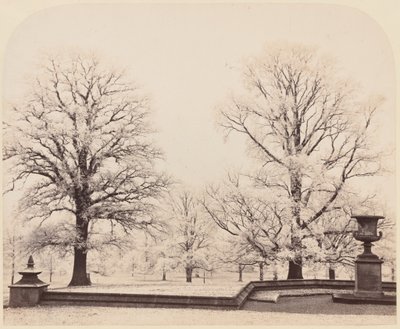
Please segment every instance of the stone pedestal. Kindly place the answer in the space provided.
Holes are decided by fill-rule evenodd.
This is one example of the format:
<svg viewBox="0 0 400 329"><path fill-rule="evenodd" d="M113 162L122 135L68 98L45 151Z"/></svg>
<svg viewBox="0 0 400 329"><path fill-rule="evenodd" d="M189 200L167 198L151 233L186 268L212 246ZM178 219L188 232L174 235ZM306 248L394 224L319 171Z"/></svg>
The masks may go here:
<svg viewBox="0 0 400 329"><path fill-rule="evenodd" d="M381 269L383 261L377 258L379 257L364 259L366 258L359 257L355 262L355 278L356 276L354 295L362 297L378 297L383 296L382 285L382 273Z"/></svg>
<svg viewBox="0 0 400 329"><path fill-rule="evenodd" d="M26 285L22 286L13 285L9 286L10 290L10 294L9 307L29 307L34 306L38 304L41 298L42 293L47 290L48 284L43 283L42 285Z"/></svg>
<svg viewBox="0 0 400 329"><path fill-rule="evenodd" d="M34 270L34 264L32 256L30 256L28 261L27 268L22 271L17 273L22 274L22 279L14 284L9 286L10 292L9 307L26 307L33 306L37 305L40 301L42 293L47 290L48 285L42 281L36 276L42 272Z"/></svg>

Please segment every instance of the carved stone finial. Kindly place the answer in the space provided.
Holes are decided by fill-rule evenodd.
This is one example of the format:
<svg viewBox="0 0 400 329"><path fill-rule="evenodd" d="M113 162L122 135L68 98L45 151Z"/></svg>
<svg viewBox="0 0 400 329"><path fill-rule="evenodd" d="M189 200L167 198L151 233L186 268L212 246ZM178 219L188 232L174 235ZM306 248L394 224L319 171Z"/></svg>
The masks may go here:
<svg viewBox="0 0 400 329"><path fill-rule="evenodd" d="M32 255L30 255L28 260L27 267L33 269L34 267L34 261Z"/></svg>

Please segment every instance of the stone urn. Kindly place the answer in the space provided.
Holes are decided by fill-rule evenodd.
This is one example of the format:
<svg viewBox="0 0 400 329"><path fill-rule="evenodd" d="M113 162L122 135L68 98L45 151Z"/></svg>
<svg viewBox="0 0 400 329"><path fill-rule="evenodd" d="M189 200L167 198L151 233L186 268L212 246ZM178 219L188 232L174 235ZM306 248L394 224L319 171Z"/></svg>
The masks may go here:
<svg viewBox="0 0 400 329"><path fill-rule="evenodd" d="M382 273L381 269L383 261L376 255L372 253L371 249L374 242L380 240L382 236L382 232L377 233L377 224L379 219L383 219L383 216L359 215L355 215L351 217L356 219L358 224L358 230L353 234L355 239L363 242L364 252L357 256L355 263L355 288L354 295L359 296L376 297L383 296L382 287Z"/></svg>

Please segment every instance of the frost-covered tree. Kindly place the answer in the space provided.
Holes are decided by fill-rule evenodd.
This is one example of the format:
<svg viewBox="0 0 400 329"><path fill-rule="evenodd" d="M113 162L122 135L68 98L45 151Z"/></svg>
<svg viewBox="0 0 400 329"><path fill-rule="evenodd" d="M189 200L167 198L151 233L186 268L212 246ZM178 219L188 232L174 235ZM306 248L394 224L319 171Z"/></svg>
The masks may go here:
<svg viewBox="0 0 400 329"><path fill-rule="evenodd" d="M178 264L184 267L186 276L186 282L192 282L192 278L193 270L199 268L204 269L208 269L211 258L210 256L211 250L210 250L212 238L212 228L209 221L205 220L198 202L189 192L183 192L171 198L169 213L170 222L171 238L173 241L172 247L174 256Z"/></svg>
<svg viewBox="0 0 400 329"><path fill-rule="evenodd" d="M289 262L288 279L302 279L302 254L305 238L311 228L327 210L334 206L336 200L343 190L352 181L357 178L375 175L380 169L380 155L374 152L370 144L369 133L373 116L382 98L364 100L355 92L351 83L339 75L339 71L332 61L319 54L315 49L299 45L289 45L285 44L268 47L262 56L253 58L244 69L244 77L247 93L242 96L235 96L221 110L221 124L228 133L236 133L245 137L248 142L250 153L259 162L259 170L253 173L254 182L262 189L264 194L273 194L285 201L291 213L286 222L290 226L291 252L292 256Z"/></svg>
<svg viewBox="0 0 400 329"><path fill-rule="evenodd" d="M173 231L167 226L165 226L164 231L157 235L156 239L149 239L145 237L143 246L136 246L136 257L137 263L136 268L144 272L159 273L163 281L167 281L167 273L175 269L178 265L178 260L175 253L175 246L176 242L174 238Z"/></svg>
<svg viewBox="0 0 400 329"><path fill-rule="evenodd" d="M230 175L227 181L217 187L208 187L206 191L205 196L201 203L206 213L221 229L230 234L231 238L230 241L234 246L229 254L228 261L236 260L242 269L244 265L263 264L278 259L286 259L290 251L289 226L286 224L288 213L284 203L272 196L266 196L260 195L259 191L250 185L249 182L245 183L237 176ZM236 251L237 255L229 255Z"/></svg>
<svg viewBox="0 0 400 329"><path fill-rule="evenodd" d="M176 268L177 264L177 262L174 256L169 248L168 247L165 251L160 248L157 249L155 268L156 271L161 273L162 275L162 281L166 281L167 279L167 273Z"/></svg>
<svg viewBox="0 0 400 329"><path fill-rule="evenodd" d="M252 266L257 265L260 259L260 255L251 248L249 244L244 241L240 239L235 238L233 235L229 237L224 237L223 242L219 244L218 252L219 256L219 261L223 264L230 266L228 267L234 266L234 269L238 271L238 281L241 282L243 281L243 272L247 266Z"/></svg>
<svg viewBox="0 0 400 329"><path fill-rule="evenodd" d="M53 58L44 63L42 71L32 83L32 89L25 102L13 107L7 119L3 158L8 162L10 182L9 189L17 188L19 182L25 182L25 193L20 202L20 210L28 220L36 220L41 224L46 221L53 222L46 227L57 234L42 235L47 244L72 248L74 255L73 273L70 285L89 285L86 273L87 254L90 249L89 229L94 222L108 222L110 231L117 227L127 232L137 229L146 229L155 224L152 211L157 198L167 185L167 179L155 170L155 164L161 152L153 146L148 123L148 102L137 87L126 79L123 73L105 68L94 57L71 56L67 58ZM72 218L68 225L63 225L59 233L57 218ZM111 233L112 240L117 237Z"/></svg>

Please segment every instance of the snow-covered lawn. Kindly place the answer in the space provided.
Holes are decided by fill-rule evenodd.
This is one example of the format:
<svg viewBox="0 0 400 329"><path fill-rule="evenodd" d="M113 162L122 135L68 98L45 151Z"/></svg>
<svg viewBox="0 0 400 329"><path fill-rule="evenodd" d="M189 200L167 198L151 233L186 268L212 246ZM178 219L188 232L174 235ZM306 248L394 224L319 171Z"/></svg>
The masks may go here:
<svg viewBox="0 0 400 329"><path fill-rule="evenodd" d="M69 291L84 292L117 293L146 294L179 295L196 296L210 296L231 297L236 295L248 282L238 282L236 278L226 277L221 277L207 278L205 283L203 283L203 278L193 278L193 283L186 283L184 277L172 278L165 281L148 278L141 280L137 277L133 278L128 276L115 277L106 277L95 274L92 278L92 285L80 287L68 287L69 277L59 281L53 281L47 289L57 291ZM6 287L3 292L3 304L8 305L9 289Z"/></svg>
<svg viewBox="0 0 400 329"><path fill-rule="evenodd" d="M215 286L209 285L205 286L195 285L160 285L155 285L148 286L140 285L95 285L88 287L69 287L54 289L50 290L59 291L84 292L119 293L144 294L176 295L199 296L216 296L227 297L234 296L238 293L242 286L233 285L231 286Z"/></svg>
<svg viewBox="0 0 400 329"><path fill-rule="evenodd" d="M54 288L49 290L60 291L85 292L123 293L142 294L180 295L199 296L227 296L227 297L236 295L244 285L233 284L227 285L208 285L179 283L175 284L170 282L164 283L156 282L152 284L142 284L138 283L126 285L128 284L94 284L88 287L72 287Z"/></svg>
<svg viewBox="0 0 400 329"><path fill-rule="evenodd" d="M336 314L302 314L278 312L251 311L245 310L231 311L187 309L127 308L105 307L89 307L84 306L76 307L69 306L61 307L44 307L39 306L34 308L4 309L4 325L11 325L125 325L243 325L367 325L395 324L397 318L393 315L364 315L352 314L348 315Z"/></svg>
<svg viewBox="0 0 400 329"><path fill-rule="evenodd" d="M145 294L181 295L198 296L221 296L228 297L236 295L248 282L240 282L233 280L228 280L221 278L207 278L205 284L202 278L194 278L192 283L186 283L183 278L169 280L165 281L157 280L139 280L136 278L125 277L117 278L110 278L98 276L92 279L92 285L84 287L67 287L65 283L55 283L49 286L49 290L62 291L89 292L120 293Z"/></svg>

